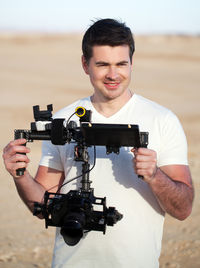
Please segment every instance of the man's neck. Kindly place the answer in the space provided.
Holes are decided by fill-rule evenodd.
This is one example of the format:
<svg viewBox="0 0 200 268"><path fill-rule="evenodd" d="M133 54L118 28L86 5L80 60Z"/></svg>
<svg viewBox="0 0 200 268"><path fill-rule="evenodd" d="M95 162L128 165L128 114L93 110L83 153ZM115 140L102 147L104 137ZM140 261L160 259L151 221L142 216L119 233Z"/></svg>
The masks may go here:
<svg viewBox="0 0 200 268"><path fill-rule="evenodd" d="M106 117L110 117L119 111L131 98L133 94L132 93L130 90L128 90L126 95L123 99L119 97L119 98L112 99L108 100L99 100L99 98L96 98L95 94L91 96L91 101L94 107L97 111L97 112Z"/></svg>

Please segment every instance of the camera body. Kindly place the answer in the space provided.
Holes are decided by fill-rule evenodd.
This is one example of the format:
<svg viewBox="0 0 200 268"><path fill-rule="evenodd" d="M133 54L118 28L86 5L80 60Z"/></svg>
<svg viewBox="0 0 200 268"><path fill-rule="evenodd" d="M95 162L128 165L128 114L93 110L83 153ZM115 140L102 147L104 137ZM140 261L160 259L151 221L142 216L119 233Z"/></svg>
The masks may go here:
<svg viewBox="0 0 200 268"><path fill-rule="evenodd" d="M42 214L44 216L46 224L46 228L49 226L56 226L61 228L61 234L64 240L68 245L72 246L78 243L85 233L92 230L95 231L101 231L104 235L106 231L106 225L113 226L117 221L121 220L123 216L113 207L106 208L106 198L95 197L92 188L90 191L74 190L69 191L67 194L63 194L46 192L44 198L44 204L39 203L35 203L34 210L34 215ZM100 208L98 210L94 210L94 206L98 206Z"/></svg>

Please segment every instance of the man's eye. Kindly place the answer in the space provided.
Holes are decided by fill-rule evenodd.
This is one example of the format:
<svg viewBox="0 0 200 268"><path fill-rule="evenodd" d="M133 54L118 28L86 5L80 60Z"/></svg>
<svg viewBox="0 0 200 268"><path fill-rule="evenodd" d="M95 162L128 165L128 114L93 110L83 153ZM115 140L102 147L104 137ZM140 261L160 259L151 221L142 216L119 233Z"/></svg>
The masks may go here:
<svg viewBox="0 0 200 268"><path fill-rule="evenodd" d="M117 64L117 66L127 66L127 64L128 63L125 62Z"/></svg>
<svg viewBox="0 0 200 268"><path fill-rule="evenodd" d="M101 67L108 66L108 64L102 63L98 64L97 63L97 67Z"/></svg>

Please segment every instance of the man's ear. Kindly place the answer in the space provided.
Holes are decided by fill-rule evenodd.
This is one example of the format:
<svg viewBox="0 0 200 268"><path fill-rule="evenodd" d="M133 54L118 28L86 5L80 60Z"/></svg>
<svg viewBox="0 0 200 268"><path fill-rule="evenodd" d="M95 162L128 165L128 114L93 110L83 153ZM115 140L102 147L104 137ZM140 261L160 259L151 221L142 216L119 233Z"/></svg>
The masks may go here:
<svg viewBox="0 0 200 268"><path fill-rule="evenodd" d="M88 74L88 64L83 54L81 58L82 62L82 66L86 74Z"/></svg>

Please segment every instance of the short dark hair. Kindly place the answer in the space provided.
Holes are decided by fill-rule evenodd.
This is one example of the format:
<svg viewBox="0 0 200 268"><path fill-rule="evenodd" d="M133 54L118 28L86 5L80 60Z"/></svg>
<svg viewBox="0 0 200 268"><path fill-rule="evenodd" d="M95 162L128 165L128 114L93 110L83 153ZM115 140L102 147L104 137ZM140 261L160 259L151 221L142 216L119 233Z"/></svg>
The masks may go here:
<svg viewBox="0 0 200 268"><path fill-rule="evenodd" d="M135 50L135 48L134 39L131 31L130 28L125 25L125 23L120 22L114 19L100 19L95 22L88 28L83 37L82 44L82 51L87 63L89 63L89 61L92 56L92 50L93 46L98 45L106 45L111 46L128 45L129 47L129 54L131 62L132 60L132 56Z"/></svg>

